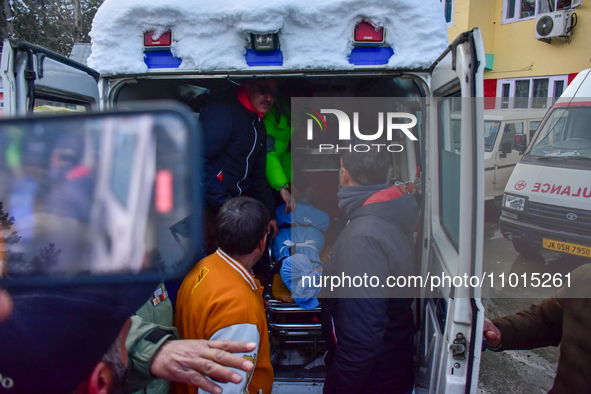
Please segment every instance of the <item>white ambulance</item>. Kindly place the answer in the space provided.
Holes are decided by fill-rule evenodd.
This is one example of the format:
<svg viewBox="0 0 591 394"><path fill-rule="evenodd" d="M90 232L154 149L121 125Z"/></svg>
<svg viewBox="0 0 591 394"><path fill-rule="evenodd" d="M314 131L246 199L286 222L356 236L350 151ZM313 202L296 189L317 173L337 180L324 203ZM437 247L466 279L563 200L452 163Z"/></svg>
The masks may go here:
<svg viewBox="0 0 591 394"><path fill-rule="evenodd" d="M99 68L98 72L36 46L12 39L3 43L2 70L6 114L25 114L46 101L96 108L123 108L133 101L173 99L189 103L197 114L206 103L220 100L246 78L277 78L287 98L304 90L313 97L405 97L393 111L413 114L418 122L412 130L418 141L401 136L393 137L405 149L392 155L393 167L391 181L413 181L421 212L415 244L415 266L425 276L482 276L484 205L484 124L482 98L485 55L479 28L447 41L447 31L439 0L412 2L398 0L346 3L334 0L306 5L294 0L283 2L191 2L173 1L165 3L106 0L93 22L93 50L89 63ZM484 309L480 299L480 288L446 286L422 289L414 309L419 330L416 337L416 393L477 393ZM325 202L337 212L338 152L309 149L309 162L318 164L304 172L309 181L335 191ZM306 364L276 367L276 388L289 387L285 392L294 392L294 385L303 385L305 390L319 390L323 381L322 367L309 369ZM317 319L294 328L303 337L309 332L301 327L318 329ZM281 344L299 346L296 339Z"/></svg>
<svg viewBox="0 0 591 394"><path fill-rule="evenodd" d="M484 110L484 146L485 152L484 156L485 164L485 200L493 200L500 205L505 188L513 170L521 158L522 153L513 148L515 134L527 134L529 138L533 137L546 112L546 109L517 109L513 110L501 109Z"/></svg>
<svg viewBox="0 0 591 394"><path fill-rule="evenodd" d="M525 255L536 255L542 248L580 256L591 257L591 130L589 126L591 122L591 68L579 73L548 113L538 131L525 150L525 135L517 135L515 143L521 145L521 150L525 151L522 159L516 167L506 187L502 205L502 215L500 220L501 232L513 245L518 252Z"/></svg>

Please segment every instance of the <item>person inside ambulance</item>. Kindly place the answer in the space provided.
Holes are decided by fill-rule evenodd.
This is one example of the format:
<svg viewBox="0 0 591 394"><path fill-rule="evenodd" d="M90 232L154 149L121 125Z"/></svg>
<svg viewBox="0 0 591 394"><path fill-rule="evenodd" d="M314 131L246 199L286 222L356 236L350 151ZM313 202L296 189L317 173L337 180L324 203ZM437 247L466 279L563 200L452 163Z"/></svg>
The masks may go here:
<svg viewBox="0 0 591 394"><path fill-rule="evenodd" d="M224 203L233 197L242 196L252 197L264 204L269 214L271 227L275 235L278 229L275 217L275 201L266 174L267 146L267 134L263 118L271 108L278 94L277 81L273 79L248 80L239 87L234 98L230 100L205 106L201 112L199 119L203 127L205 166L203 182L207 207L204 246L205 255L215 251L214 220L216 214Z"/></svg>
<svg viewBox="0 0 591 394"><path fill-rule="evenodd" d="M281 202L277 205L283 205L284 213L288 214L295 209L296 203L296 199L292 195L289 188L292 181L291 148L291 112L288 99L281 98L276 101L267 114L263 119L267 133L267 154L266 175L270 185L279 195Z"/></svg>
<svg viewBox="0 0 591 394"><path fill-rule="evenodd" d="M313 279L315 283L321 283L323 267L320 256L325 244L324 235L330 224L330 218L328 214L314 207L310 202L308 197L315 194L314 190L306 184L302 177L298 175L298 181L292 184L293 200L297 199L298 209L287 213L286 205L279 206L276 211L279 231L272 244L271 251L273 258L279 266L274 268L274 272L278 268L283 282L292 294L293 300L301 307L308 310L313 309L319 306L318 296L321 290L320 286L313 287L312 283L304 285L304 277ZM306 198L299 192L300 187L306 191Z"/></svg>
<svg viewBox="0 0 591 394"><path fill-rule="evenodd" d="M252 273L252 268L267 250L266 245L268 234L269 215L266 207L260 202L250 197L236 197L226 202L221 208L216 218L217 251L198 262L184 279L177 296L174 322L181 339L194 339L247 341L256 344L255 349L240 354L246 360L250 360L255 366L254 370L248 373L238 370L234 371L242 377L240 383L236 380L231 383L219 384L225 393L241 393L245 392L271 394L274 374L270 359L270 346L264 305L262 296L264 288ZM198 393L197 388L186 384L173 384L173 393Z"/></svg>

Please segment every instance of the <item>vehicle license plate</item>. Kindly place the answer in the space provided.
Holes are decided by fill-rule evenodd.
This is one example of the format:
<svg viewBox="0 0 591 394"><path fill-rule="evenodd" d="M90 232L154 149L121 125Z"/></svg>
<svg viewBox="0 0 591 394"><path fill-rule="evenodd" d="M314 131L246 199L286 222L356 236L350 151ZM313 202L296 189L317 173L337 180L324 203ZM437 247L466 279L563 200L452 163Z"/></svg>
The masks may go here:
<svg viewBox="0 0 591 394"><path fill-rule="evenodd" d="M543 238L543 248L556 251L577 255L587 257L591 257L591 248L584 246L576 244L569 243Z"/></svg>

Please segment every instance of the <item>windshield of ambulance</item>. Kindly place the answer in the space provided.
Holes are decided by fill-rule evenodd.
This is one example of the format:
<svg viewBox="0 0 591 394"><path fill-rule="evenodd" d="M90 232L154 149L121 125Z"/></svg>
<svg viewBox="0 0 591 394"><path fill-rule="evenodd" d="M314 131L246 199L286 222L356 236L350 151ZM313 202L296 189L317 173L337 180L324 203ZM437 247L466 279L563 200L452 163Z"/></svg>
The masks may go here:
<svg viewBox="0 0 591 394"><path fill-rule="evenodd" d="M561 160L591 159L591 107L583 106L570 106L568 107L558 107L552 110L542 128L539 132L525 157L532 157L538 160L556 159Z"/></svg>
<svg viewBox="0 0 591 394"><path fill-rule="evenodd" d="M485 151L490 153L493 149L498 131L500 126L501 121L485 121Z"/></svg>

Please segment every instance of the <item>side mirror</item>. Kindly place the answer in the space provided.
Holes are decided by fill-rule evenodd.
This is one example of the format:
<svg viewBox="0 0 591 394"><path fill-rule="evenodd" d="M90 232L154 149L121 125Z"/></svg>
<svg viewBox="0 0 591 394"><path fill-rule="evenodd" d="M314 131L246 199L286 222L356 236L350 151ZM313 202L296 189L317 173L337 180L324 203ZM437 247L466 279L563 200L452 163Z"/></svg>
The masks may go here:
<svg viewBox="0 0 591 394"><path fill-rule="evenodd" d="M192 113L179 104L160 103L136 110L68 115L39 116L19 119L4 119L0 121L0 148L11 149L15 158L9 165L0 164L3 186L0 190L0 287L18 287L35 285L128 282L151 282L180 276L190 268L199 248L200 228L198 221L187 221L181 232L191 241L189 247L181 247L170 227L192 214L197 214L201 205L200 176L201 172L200 129Z"/></svg>
<svg viewBox="0 0 591 394"><path fill-rule="evenodd" d="M512 142L510 141L502 141L501 146L501 150L499 156L499 157L504 158L506 158L508 154L512 152Z"/></svg>
<svg viewBox="0 0 591 394"><path fill-rule="evenodd" d="M527 135L525 134L516 134L514 138L513 148L519 152L522 153L526 150L527 146Z"/></svg>

